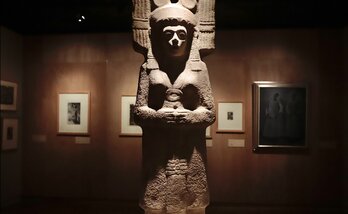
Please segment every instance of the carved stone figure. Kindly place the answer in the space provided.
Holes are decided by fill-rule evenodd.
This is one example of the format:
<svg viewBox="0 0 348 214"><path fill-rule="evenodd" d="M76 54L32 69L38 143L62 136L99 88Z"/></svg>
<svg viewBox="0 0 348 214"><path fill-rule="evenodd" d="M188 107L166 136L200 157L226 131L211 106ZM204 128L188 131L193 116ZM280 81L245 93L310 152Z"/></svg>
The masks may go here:
<svg viewBox="0 0 348 214"><path fill-rule="evenodd" d="M209 203L209 195L206 171L205 129L215 121L215 110L207 68L201 58L214 49L214 30L215 24L214 13L215 1L210 0L133 0L133 25L134 45L136 50L144 55L145 61L140 70L139 82L134 115L135 120L143 129L143 187L140 202L140 206L148 213L205 213L205 208Z"/></svg>

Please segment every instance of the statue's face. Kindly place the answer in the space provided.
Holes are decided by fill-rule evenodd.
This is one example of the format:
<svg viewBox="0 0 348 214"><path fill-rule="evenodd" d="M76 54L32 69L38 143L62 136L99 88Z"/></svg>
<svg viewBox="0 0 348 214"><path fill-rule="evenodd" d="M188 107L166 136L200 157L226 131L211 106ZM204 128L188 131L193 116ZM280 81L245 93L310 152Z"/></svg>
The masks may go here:
<svg viewBox="0 0 348 214"><path fill-rule="evenodd" d="M162 43L163 47L168 54L172 56L182 56L185 54L187 43L187 30L185 27L181 25L176 25L178 26L167 26L163 28L162 35Z"/></svg>

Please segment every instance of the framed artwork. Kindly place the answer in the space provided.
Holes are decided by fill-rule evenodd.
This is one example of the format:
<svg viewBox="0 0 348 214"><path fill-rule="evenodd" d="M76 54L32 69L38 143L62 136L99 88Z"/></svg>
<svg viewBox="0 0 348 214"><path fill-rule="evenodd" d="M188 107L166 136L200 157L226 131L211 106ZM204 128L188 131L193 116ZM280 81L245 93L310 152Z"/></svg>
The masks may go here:
<svg viewBox="0 0 348 214"><path fill-rule="evenodd" d="M265 148L293 148L298 149L307 148L307 110L308 106L307 99L307 86L303 84L288 84L272 82L255 82L253 85L253 137L254 151Z"/></svg>
<svg viewBox="0 0 348 214"><path fill-rule="evenodd" d="M90 92L80 92L78 93L58 93L58 134L67 135L89 135L90 113Z"/></svg>
<svg viewBox="0 0 348 214"><path fill-rule="evenodd" d="M13 119L5 118L7 119L3 119L2 128L2 150L12 150L17 148L18 142L18 121L17 119Z"/></svg>
<svg viewBox="0 0 348 214"><path fill-rule="evenodd" d="M243 102L219 102L218 105L218 128L217 132L226 132L239 133L243 133L244 131L244 111Z"/></svg>
<svg viewBox="0 0 348 214"><path fill-rule="evenodd" d="M211 139L212 138L211 131L211 126L208 126L206 129L205 135L207 139Z"/></svg>
<svg viewBox="0 0 348 214"><path fill-rule="evenodd" d="M15 83L1 80L1 87L0 91L1 95L1 102L0 109L3 110L15 111L16 110L17 100L17 84Z"/></svg>
<svg viewBox="0 0 348 214"><path fill-rule="evenodd" d="M142 131L141 127L135 124L134 119L134 113L133 115L136 100L136 96L122 96L121 101L121 135L128 136L142 136Z"/></svg>

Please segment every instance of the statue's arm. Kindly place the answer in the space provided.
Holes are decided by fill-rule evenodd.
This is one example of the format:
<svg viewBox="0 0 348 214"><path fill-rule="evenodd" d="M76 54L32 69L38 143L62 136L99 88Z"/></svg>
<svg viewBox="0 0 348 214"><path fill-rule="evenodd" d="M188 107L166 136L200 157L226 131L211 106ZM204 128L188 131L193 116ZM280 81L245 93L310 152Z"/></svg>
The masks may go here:
<svg viewBox="0 0 348 214"><path fill-rule="evenodd" d="M138 88L137 96L136 101L134 112L134 118L136 123L141 126L153 124L160 119L162 115L154 109L148 107L148 99L149 91L150 79L146 69L146 63L142 65L141 70L139 75Z"/></svg>
<svg viewBox="0 0 348 214"><path fill-rule="evenodd" d="M200 102L200 106L194 110L193 110L191 114L188 115L188 120L192 123L201 123L208 126L214 123L216 117L215 112L215 107L210 84L209 77L207 70L205 69L202 73L202 80L199 87Z"/></svg>
<svg viewBox="0 0 348 214"><path fill-rule="evenodd" d="M205 63L202 62L202 71L200 71L199 81L198 82L197 87L199 92L200 102L198 107L194 110L187 112L186 116L182 122L189 124L198 125L208 126L215 122L215 118L216 120L214 101L210 84L208 72Z"/></svg>

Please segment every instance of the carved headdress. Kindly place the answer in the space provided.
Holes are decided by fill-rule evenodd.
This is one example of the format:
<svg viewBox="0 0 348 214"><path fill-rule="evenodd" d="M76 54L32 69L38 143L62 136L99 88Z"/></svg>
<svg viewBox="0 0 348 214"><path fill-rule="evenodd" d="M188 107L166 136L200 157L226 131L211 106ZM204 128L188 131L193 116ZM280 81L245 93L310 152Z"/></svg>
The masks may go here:
<svg viewBox="0 0 348 214"><path fill-rule="evenodd" d="M155 9L150 13L150 19L155 21L156 22L160 21L165 20L175 19L181 21L185 21L190 24L194 26L196 26L198 21L197 22L196 9L197 4L196 0L179 0L175 3L173 3L169 0L154 0Z"/></svg>
<svg viewBox="0 0 348 214"><path fill-rule="evenodd" d="M174 19L181 21L185 21L198 29L199 36L198 37L198 41L196 41L197 51L207 51L215 49L214 43L215 33L215 14L214 10L215 4L215 0L133 0L133 38L135 45L135 50L145 55L148 55L148 51L151 50L151 45L149 35L150 21L158 21Z"/></svg>

